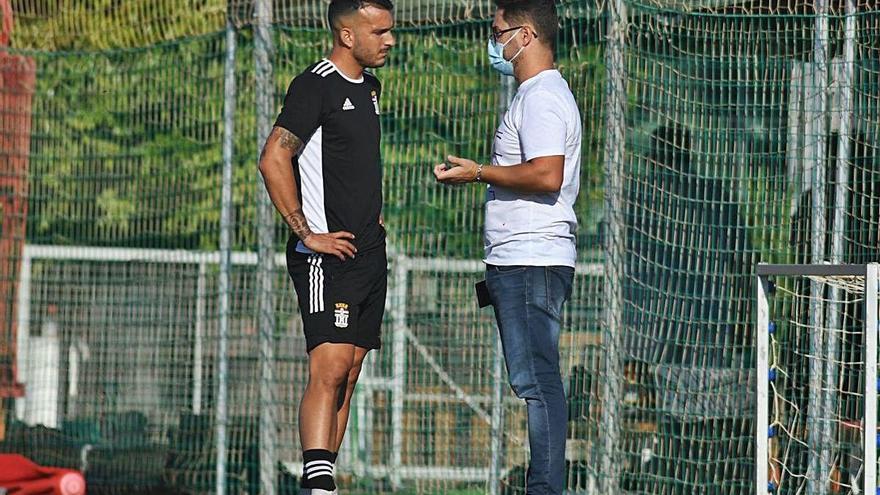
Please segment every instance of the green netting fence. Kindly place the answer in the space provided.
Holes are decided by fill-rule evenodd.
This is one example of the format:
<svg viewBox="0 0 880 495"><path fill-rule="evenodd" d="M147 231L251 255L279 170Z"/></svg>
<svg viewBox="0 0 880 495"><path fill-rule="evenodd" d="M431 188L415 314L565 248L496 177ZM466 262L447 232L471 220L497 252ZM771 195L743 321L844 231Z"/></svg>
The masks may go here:
<svg viewBox="0 0 880 495"><path fill-rule="evenodd" d="M20 452L44 464L82 469L94 493L296 493L300 462L296 409L307 378L307 362L295 296L284 269L285 228L266 204L256 165L259 144L291 78L329 51L323 0L81 1L13 0L14 28L0 62L0 452ZM872 1L563 0L557 61L580 107L584 126L576 280L561 334L562 369L568 402L567 482L569 493L722 494L755 493L754 265L758 262L866 262L880 260L880 11ZM494 127L516 85L491 70L484 52L494 7L490 0L398 0L395 50L377 76L383 81L382 148L390 268L383 350L371 354L362 373L339 463L340 484L345 493L524 494L528 451L524 408L507 386L493 316L473 303L472 286L481 272L482 189L438 187L430 169L447 154L487 158Z"/></svg>

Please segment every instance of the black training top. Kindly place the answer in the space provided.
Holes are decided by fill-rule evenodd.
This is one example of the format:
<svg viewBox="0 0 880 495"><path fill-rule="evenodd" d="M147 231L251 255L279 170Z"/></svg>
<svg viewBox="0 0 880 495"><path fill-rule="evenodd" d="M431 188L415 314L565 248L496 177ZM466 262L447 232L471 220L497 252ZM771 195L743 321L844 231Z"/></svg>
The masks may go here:
<svg viewBox="0 0 880 495"><path fill-rule="evenodd" d="M344 230L356 235L353 243L360 252L384 246L385 232L378 222L382 206L382 178L380 152L379 98L381 93L381 86L377 78L365 71L360 80L352 80L341 73L331 61L324 59L309 67L294 79L289 86L282 109L274 124L291 132L303 142L304 149L292 159L303 212L313 233L326 233ZM300 242L296 249L301 252L311 252Z"/></svg>

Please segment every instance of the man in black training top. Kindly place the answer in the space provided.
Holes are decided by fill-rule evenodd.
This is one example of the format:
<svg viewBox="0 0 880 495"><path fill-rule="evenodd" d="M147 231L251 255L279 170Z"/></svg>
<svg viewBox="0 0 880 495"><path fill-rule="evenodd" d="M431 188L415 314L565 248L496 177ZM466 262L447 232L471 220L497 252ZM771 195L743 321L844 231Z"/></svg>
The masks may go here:
<svg viewBox="0 0 880 495"><path fill-rule="evenodd" d="M335 494L334 467L348 419L352 393L367 351L380 348L380 326L384 310L387 268L384 226L381 219L382 201L379 122L381 86L377 78L363 69L384 66L388 51L394 44L391 0L331 0L327 15L334 39L330 56L311 65L291 82L275 125L263 148L259 166L270 197L292 231L287 247L287 264L298 298L309 355L309 381L300 405L299 427L303 456L302 494L313 495Z"/></svg>

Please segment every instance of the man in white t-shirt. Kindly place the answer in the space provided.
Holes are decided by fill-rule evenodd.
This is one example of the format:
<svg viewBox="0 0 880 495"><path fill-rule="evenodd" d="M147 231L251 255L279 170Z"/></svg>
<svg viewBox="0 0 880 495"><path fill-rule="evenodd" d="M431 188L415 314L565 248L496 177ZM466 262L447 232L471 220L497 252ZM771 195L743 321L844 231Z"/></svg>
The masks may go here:
<svg viewBox="0 0 880 495"><path fill-rule="evenodd" d="M527 478L527 495L562 494L565 482L565 451L567 408L559 367L558 346L562 305L570 297L576 259L575 234L577 223L573 207L579 190L581 135L580 113L566 81L554 67L554 54L558 23L554 0L496 0L497 8L488 49L493 68L516 79L520 86L495 135L491 163L484 164L452 156L433 170L438 181L445 184L480 182L487 183L485 242L486 283L500 331L511 387L527 404L531 458Z"/></svg>

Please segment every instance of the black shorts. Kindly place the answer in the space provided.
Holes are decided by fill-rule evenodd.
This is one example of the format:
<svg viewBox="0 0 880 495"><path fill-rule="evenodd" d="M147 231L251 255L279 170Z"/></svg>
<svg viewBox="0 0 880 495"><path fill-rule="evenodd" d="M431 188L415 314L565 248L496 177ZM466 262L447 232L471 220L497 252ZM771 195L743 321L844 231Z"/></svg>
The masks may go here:
<svg viewBox="0 0 880 495"><path fill-rule="evenodd" d="M357 254L354 258L341 261L333 255L308 254L295 251L296 240L295 236L287 245L287 265L299 302L308 352L323 343L348 343L367 349L377 349L381 347L380 332L384 311L387 288L387 259L384 247Z"/></svg>

